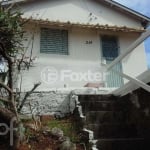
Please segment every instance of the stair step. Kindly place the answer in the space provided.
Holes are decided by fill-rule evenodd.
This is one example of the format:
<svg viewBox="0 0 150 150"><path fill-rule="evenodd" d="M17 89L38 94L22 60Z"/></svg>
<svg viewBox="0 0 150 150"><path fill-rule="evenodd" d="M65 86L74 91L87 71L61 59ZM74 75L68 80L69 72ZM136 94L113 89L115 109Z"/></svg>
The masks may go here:
<svg viewBox="0 0 150 150"><path fill-rule="evenodd" d="M137 109L133 103L130 99L130 97L123 97L125 98L121 99L118 97L111 95L78 95L78 99L82 107L83 114L87 117L82 122L83 127L93 131L94 133L94 139L98 139L96 145L97 143L97 148L100 150L149 150L150 148L150 141L149 137L150 133L149 124L150 126L149 115L146 119L145 114L147 114L140 109Z"/></svg>
<svg viewBox="0 0 150 150"><path fill-rule="evenodd" d="M150 148L150 141L148 140L146 140L142 138L121 138L117 139L99 139L96 144L97 144L97 147L99 150L103 149L101 150L149 150Z"/></svg>
<svg viewBox="0 0 150 150"><path fill-rule="evenodd" d="M97 101L112 101L112 100L116 101L118 98L116 96L110 95L78 95L78 99L80 102L83 101L94 101L92 102Z"/></svg>
<svg viewBox="0 0 150 150"><path fill-rule="evenodd" d="M115 124L117 123L113 124L108 123L106 124L89 124L85 126L88 129L93 131L94 133L94 137L95 139L100 138L133 138L138 137L137 132L137 130L135 126L134 125L126 124L121 124L119 123Z"/></svg>
<svg viewBox="0 0 150 150"><path fill-rule="evenodd" d="M122 111L90 111L86 113L86 123L89 124L87 123L92 124L107 123L116 123L120 122L121 123L125 122L126 118L126 117Z"/></svg>
<svg viewBox="0 0 150 150"><path fill-rule="evenodd" d="M91 101L81 101L80 104L81 102L82 109L84 113L90 111L117 111L122 110L122 106L118 105L120 104L114 101L93 101L95 102Z"/></svg>

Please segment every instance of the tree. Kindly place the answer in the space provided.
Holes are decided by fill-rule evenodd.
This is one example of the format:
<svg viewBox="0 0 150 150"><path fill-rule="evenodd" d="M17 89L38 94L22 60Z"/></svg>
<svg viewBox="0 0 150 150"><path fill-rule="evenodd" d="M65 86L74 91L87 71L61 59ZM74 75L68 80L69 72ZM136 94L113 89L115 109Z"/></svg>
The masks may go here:
<svg viewBox="0 0 150 150"><path fill-rule="evenodd" d="M5 61L7 63L8 69L8 82L9 83L5 84L2 82L0 82L0 86L3 91L5 90L8 95L2 96L0 97L0 101L2 101L4 105L4 107L0 107L0 113L3 117L4 118L8 120L13 118L11 117L14 116L18 119L17 120L16 123L19 128L20 124L20 118L19 118L16 106L16 96L13 90L13 67L16 63L16 59L18 54L22 51L23 47L22 49L23 31L23 27L24 23L22 21L21 17L21 13L17 11L12 11L12 5L8 7L3 7L1 3L0 8L0 57L2 57Z"/></svg>
<svg viewBox="0 0 150 150"><path fill-rule="evenodd" d="M0 9L0 54L8 64L8 85L6 85L4 86L1 82L1 86L7 90L9 94L9 102L10 108L14 109L12 110L16 115L17 117L17 114L15 106L13 88L13 66L15 65L15 61L16 57L21 50L22 50L22 45L23 33L23 23L21 19L21 13L17 11L15 11L15 12L10 9L13 7L4 8L1 4Z"/></svg>
<svg viewBox="0 0 150 150"><path fill-rule="evenodd" d="M16 147L21 140L22 140L23 130L23 125L19 116L19 114L24 104L27 99L34 91L40 84L41 83L36 83L31 90L27 92L22 100L20 105L17 104L17 99L19 96L14 91L14 84L13 79L14 67L15 65L18 70L18 72L21 71L21 67L23 63L28 70L32 61L32 52L33 46L31 49L31 54L29 62L24 61L26 50L24 50L22 42L23 43L24 37L23 39L24 32L23 30L25 22L24 23L21 17L22 13L18 12L20 11L15 11L12 9L15 3L14 2L11 6L7 5L6 4L4 8L1 2L0 5L0 55L7 64L8 68L8 74L7 72L8 79L8 83L0 82L0 89L2 89L2 91L0 91L0 102L3 102L4 107L0 107L0 122L3 117L3 121L11 123L10 122L10 121L14 115L16 118L16 126L19 130L16 133L16 143L17 145L13 145ZM5 90L5 94L3 96L2 92L3 94ZM34 32L33 35L34 37Z"/></svg>

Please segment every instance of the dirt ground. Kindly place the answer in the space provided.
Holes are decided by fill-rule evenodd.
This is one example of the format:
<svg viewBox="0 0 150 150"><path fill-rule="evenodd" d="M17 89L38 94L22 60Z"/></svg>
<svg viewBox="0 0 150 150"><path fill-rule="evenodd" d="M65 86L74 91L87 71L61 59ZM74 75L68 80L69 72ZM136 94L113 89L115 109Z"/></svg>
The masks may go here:
<svg viewBox="0 0 150 150"><path fill-rule="evenodd" d="M54 128L52 127L57 127L61 129L64 133L64 135L69 137L74 144L75 142L77 150L84 150L84 146L81 144L79 139L78 134L74 128L74 124L72 117L67 118L59 120L57 120L51 116L42 116L41 121L41 123L39 129L37 129L38 127L38 125L36 126L37 128L35 129L33 128L34 122L33 120L25 121L24 124L26 130L25 135L26 133L26 139L24 140L24 144L23 144L17 149L20 150L59 150L58 145L60 145L60 142L57 137L55 137L50 134L45 134L42 129L42 128L47 127L50 129ZM9 145L8 140L9 142L9 138L6 139L1 136L0 137L0 150L13 150Z"/></svg>

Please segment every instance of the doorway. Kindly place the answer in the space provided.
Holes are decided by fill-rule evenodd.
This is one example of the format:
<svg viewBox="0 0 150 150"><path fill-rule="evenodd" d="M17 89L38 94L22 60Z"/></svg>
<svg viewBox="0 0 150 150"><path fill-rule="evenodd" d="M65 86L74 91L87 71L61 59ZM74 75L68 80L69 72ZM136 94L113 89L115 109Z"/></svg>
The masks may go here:
<svg viewBox="0 0 150 150"><path fill-rule="evenodd" d="M112 36L104 35L102 36L101 36L102 52L102 59L107 63L105 64L110 64L117 56L118 58L119 52L118 38L116 36ZM117 87L121 87L123 84L123 78L119 75L110 70L107 74L106 77L106 87L111 87L109 88ZM117 71L122 72L122 65L120 61L119 63L115 65L112 69L116 70Z"/></svg>

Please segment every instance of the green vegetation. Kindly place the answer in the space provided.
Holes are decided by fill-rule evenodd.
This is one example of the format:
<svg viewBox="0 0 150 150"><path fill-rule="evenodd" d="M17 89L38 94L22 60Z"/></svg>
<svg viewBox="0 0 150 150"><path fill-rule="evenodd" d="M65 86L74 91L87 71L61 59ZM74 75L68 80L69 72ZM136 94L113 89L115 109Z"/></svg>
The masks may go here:
<svg viewBox="0 0 150 150"><path fill-rule="evenodd" d="M64 120L57 120L53 119L55 120L51 120L47 122L47 126L51 129L55 127L59 128L60 129L64 132L64 135L70 137L71 141L74 142L79 142L79 136L77 134L77 130L76 130L74 121L70 119Z"/></svg>

